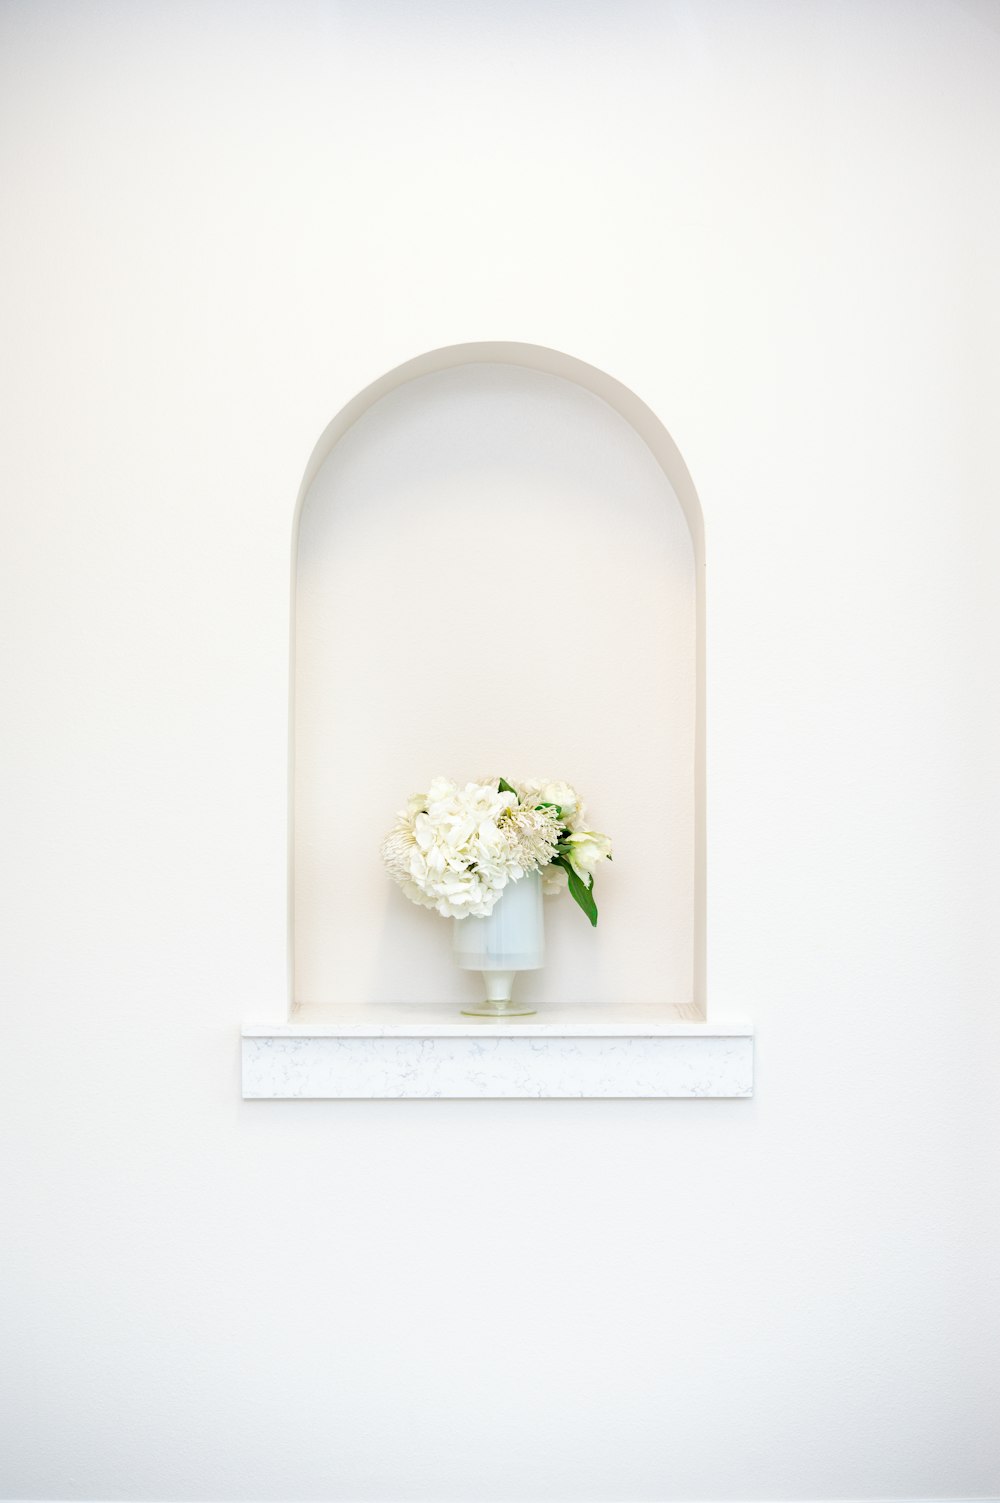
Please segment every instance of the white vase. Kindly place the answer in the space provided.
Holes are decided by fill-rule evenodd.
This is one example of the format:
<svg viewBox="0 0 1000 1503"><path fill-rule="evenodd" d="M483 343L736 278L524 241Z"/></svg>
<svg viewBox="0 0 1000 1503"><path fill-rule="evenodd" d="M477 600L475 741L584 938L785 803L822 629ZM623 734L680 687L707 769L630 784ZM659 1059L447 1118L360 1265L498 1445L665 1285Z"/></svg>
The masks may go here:
<svg viewBox="0 0 1000 1503"><path fill-rule="evenodd" d="M535 1013L534 1007L517 1005L511 998L514 976L518 971L540 969L544 962L544 915L540 873L532 873L508 884L488 917L467 917L453 921L453 949L459 968L482 971L485 985L485 1000L478 1005L462 1008L462 1014L487 1017L525 1016Z"/></svg>

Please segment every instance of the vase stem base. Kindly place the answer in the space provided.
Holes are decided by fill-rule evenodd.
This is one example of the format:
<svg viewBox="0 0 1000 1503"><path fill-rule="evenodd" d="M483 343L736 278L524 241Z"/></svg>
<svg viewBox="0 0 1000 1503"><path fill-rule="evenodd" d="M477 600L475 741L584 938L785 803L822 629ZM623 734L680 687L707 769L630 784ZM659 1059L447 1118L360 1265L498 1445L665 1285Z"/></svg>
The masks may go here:
<svg viewBox="0 0 1000 1503"><path fill-rule="evenodd" d="M517 970L482 970L485 994L484 1000L462 1009L462 1015L491 1018L500 1018L535 1015L536 1008L512 1001L512 992Z"/></svg>
<svg viewBox="0 0 1000 1503"><path fill-rule="evenodd" d="M461 1008L461 1015L466 1016L499 1019L528 1016L532 1016L536 1014L537 1009L511 1002L503 1003L493 1003L486 1000L477 1005Z"/></svg>

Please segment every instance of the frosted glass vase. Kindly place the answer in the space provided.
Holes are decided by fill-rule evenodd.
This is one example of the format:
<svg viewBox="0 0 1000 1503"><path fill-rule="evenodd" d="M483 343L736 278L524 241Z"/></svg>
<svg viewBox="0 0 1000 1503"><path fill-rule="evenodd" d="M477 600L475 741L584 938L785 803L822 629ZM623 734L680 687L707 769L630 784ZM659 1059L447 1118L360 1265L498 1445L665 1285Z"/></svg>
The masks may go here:
<svg viewBox="0 0 1000 1503"><path fill-rule="evenodd" d="M490 915L484 918L471 916L453 921L453 949L459 968L482 971L485 987L484 1002L461 1009L465 1015L497 1018L532 1015L534 1007L520 1005L512 1000L513 981L517 971L539 969L544 964L544 913L540 874L532 873L515 882L508 883Z"/></svg>

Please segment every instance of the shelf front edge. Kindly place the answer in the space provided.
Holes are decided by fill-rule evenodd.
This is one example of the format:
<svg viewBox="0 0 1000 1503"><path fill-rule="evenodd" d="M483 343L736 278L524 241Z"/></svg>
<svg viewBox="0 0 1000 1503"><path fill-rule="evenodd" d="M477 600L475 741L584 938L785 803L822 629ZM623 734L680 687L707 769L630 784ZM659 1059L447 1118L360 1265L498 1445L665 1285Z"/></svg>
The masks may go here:
<svg viewBox="0 0 1000 1503"><path fill-rule="evenodd" d="M454 1017L400 1021L396 1017L364 1021L348 1011L341 1022L248 1024L242 1029L243 1097L258 1099L748 1098L753 1092L753 1028L744 1020L697 1023L662 1020L650 1015L582 1020L579 1015L559 1018L551 1011L544 1021L495 1022Z"/></svg>

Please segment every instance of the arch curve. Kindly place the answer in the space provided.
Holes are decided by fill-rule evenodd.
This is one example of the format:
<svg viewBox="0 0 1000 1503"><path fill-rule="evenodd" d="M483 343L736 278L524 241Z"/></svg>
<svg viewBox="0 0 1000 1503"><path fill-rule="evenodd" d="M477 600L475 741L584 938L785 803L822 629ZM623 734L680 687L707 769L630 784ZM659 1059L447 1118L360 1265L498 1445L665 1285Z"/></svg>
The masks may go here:
<svg viewBox="0 0 1000 1503"><path fill-rule="evenodd" d="M335 415L320 437L307 464L297 499L293 529L293 556L296 547L303 502L316 475L341 438L376 402L413 379L470 364L507 364L562 377L601 398L617 411L644 440L676 492L689 528L699 575L704 566L704 529L702 509L691 476L677 446L659 418L631 389L601 370L577 358L549 348L526 343L489 341L447 346L424 353L388 371L361 391Z"/></svg>

